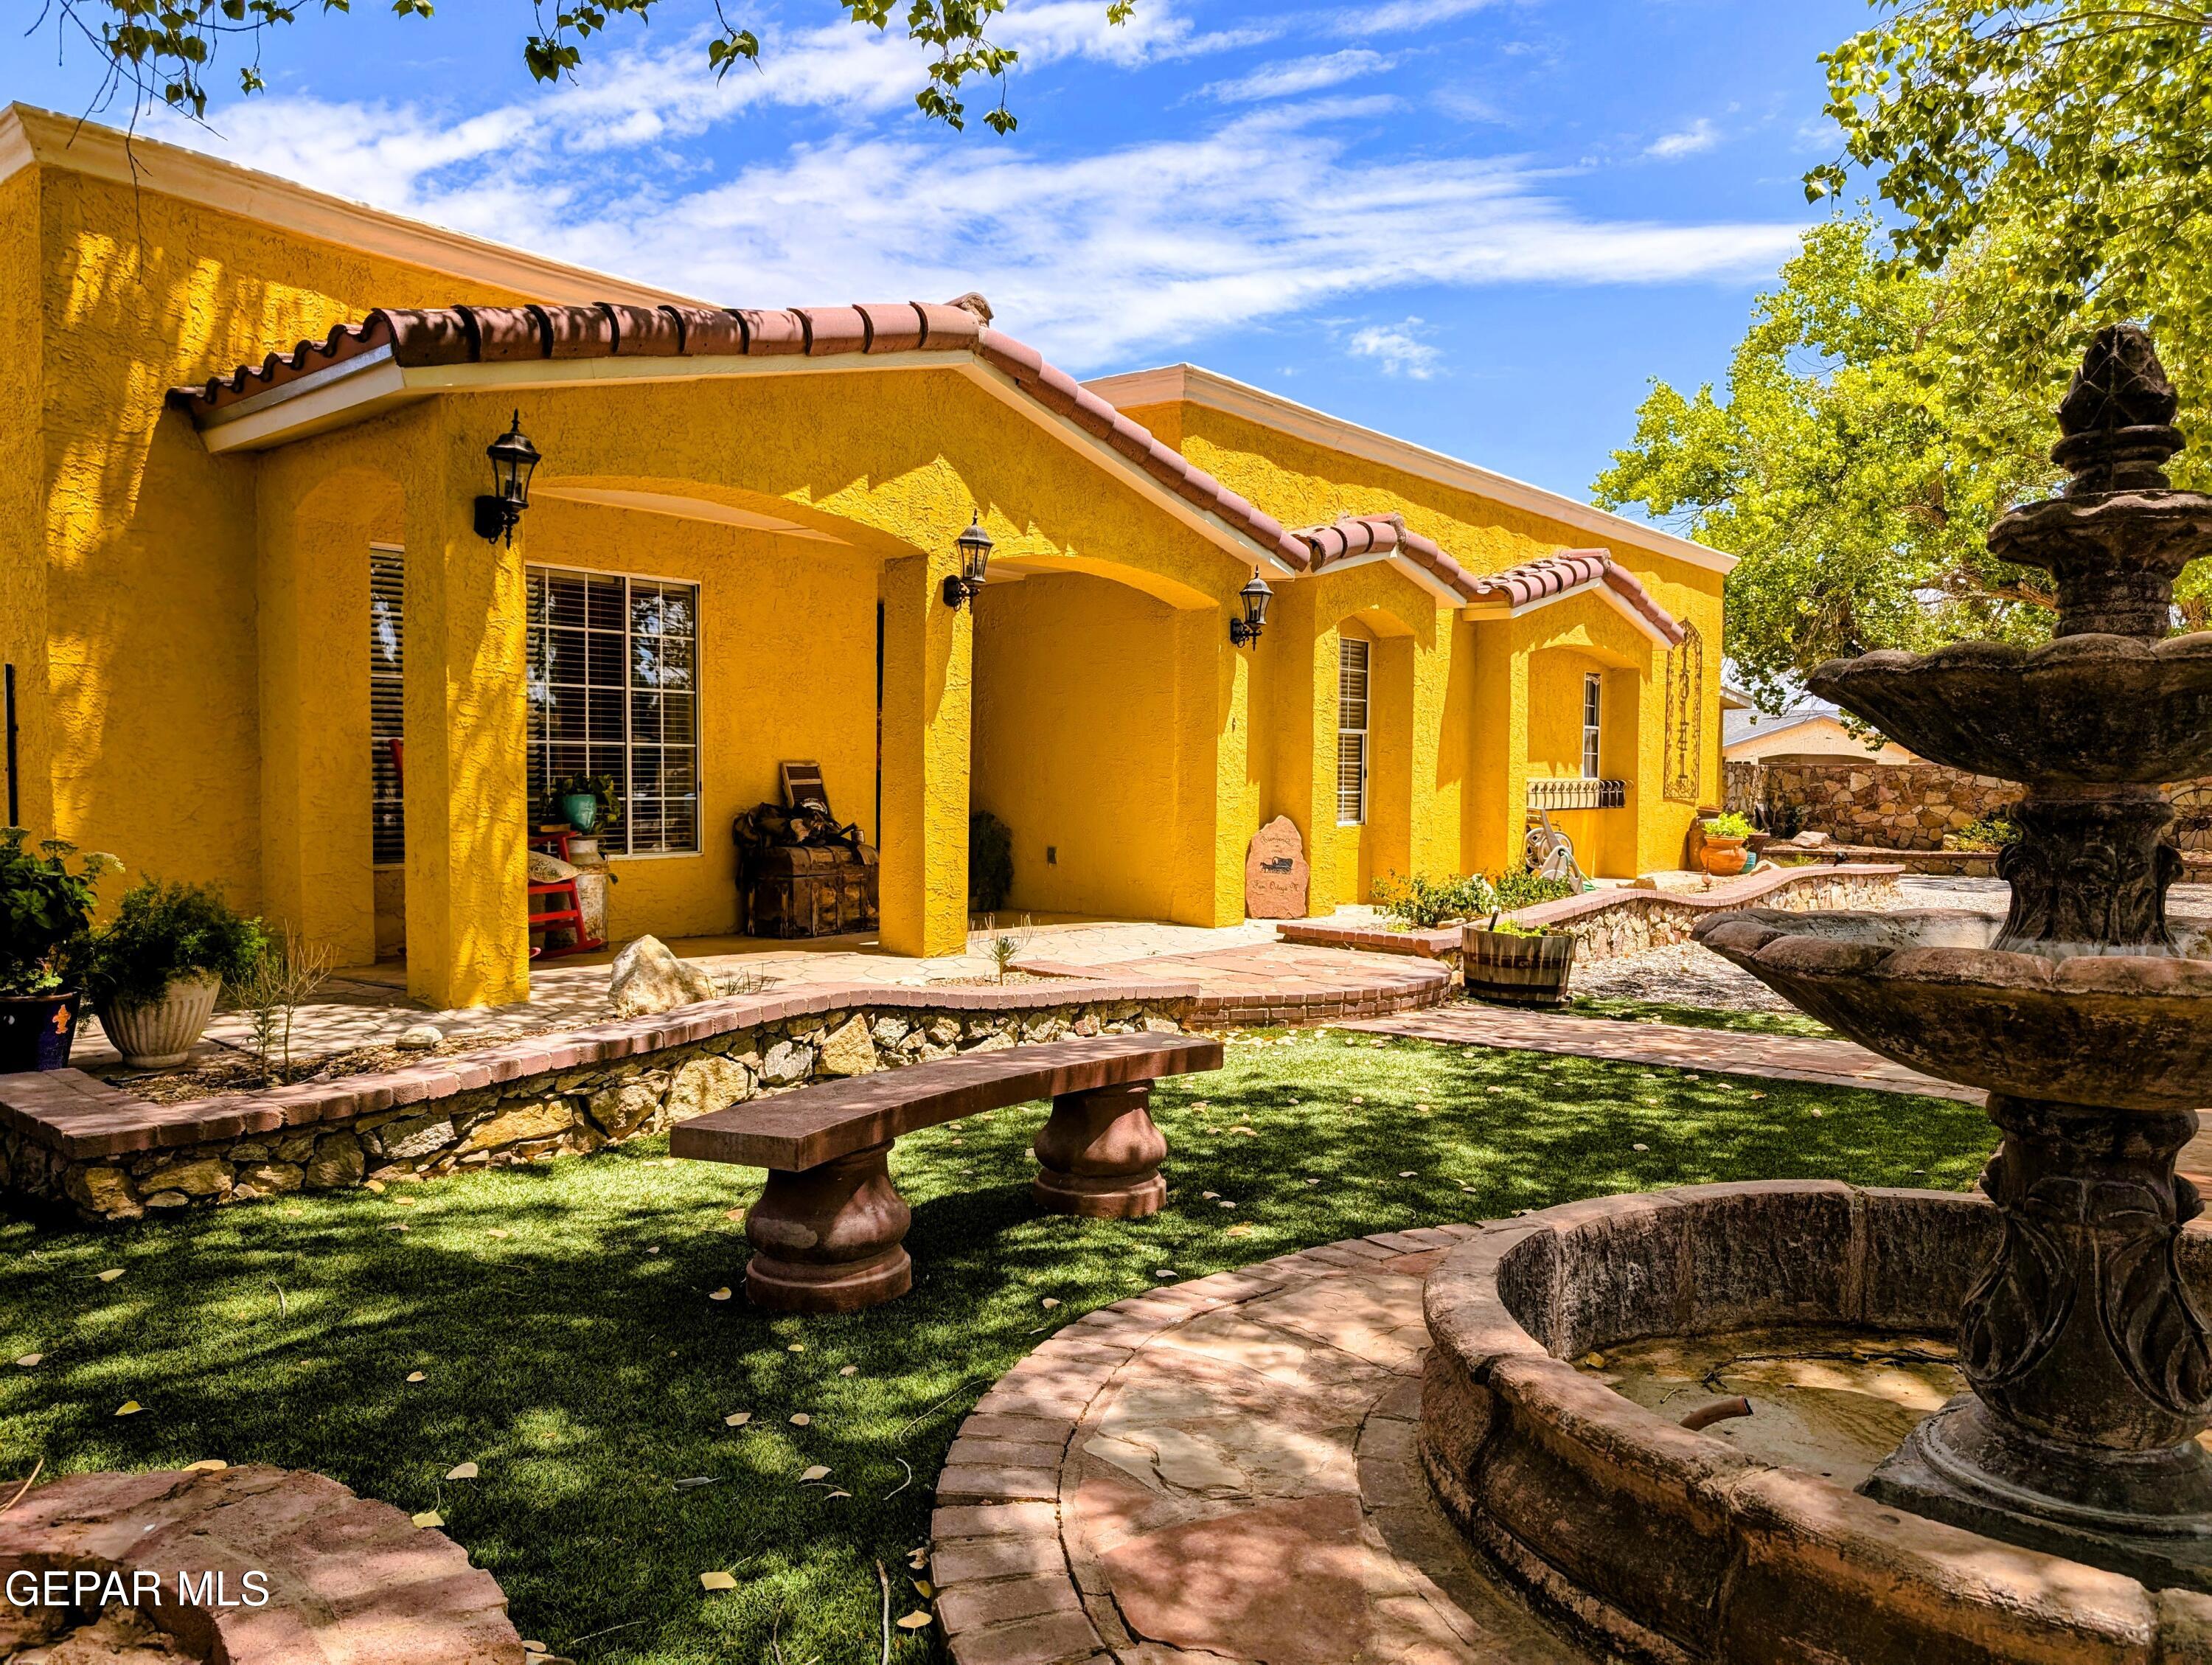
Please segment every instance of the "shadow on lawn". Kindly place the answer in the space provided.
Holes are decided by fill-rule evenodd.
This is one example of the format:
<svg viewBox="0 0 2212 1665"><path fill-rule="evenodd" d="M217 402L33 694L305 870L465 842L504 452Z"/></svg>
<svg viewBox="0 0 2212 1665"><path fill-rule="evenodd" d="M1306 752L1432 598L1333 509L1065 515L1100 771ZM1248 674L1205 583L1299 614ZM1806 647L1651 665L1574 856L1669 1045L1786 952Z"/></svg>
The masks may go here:
<svg viewBox="0 0 2212 1665"><path fill-rule="evenodd" d="M1058 1325L1140 1290L1358 1233L1511 1213L1585 1194L1732 1178L1832 1175L1873 1183L1966 1184L1995 1137L1978 1109L1948 1103L1405 1042L1377 1046L1307 1037L1287 1048L1233 1046L1223 1073L1163 1084L1155 1111L1171 1143L1170 1206L1142 1223L1085 1222L1036 1213L1027 1193L1037 1105L901 1140L893 1170L914 1206L915 1291L890 1307L834 1319L768 1316L744 1303L743 1225L726 1216L757 1193L757 1174L665 1159L657 1141L541 1167L198 1213L116 1232L0 1226L0 1357L40 1351L44 1363L0 1380L8 1472L173 1466L205 1457L317 1468L408 1510L431 1509L507 1590L522 1631L593 1664L766 1659L776 1634L789 1661L873 1662L880 1643L876 1561L893 1576L896 1614L918 1607L903 1558L927 1535L928 1490L959 1419L988 1384ZM898 1635L895 1660L936 1658L932 1635ZM698 1573L732 1571L738 1590L703 1596ZM464 1460L481 1465L474 1482L441 1479Z"/></svg>

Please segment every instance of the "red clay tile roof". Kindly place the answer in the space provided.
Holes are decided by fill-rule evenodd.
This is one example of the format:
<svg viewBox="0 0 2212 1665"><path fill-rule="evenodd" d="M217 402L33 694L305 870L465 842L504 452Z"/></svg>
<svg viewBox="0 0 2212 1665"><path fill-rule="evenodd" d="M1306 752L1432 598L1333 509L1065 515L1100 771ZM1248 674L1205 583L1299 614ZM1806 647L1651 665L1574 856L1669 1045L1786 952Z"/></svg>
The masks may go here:
<svg viewBox="0 0 2212 1665"><path fill-rule="evenodd" d="M321 342L307 341L200 385L171 389L168 402L198 419L252 397L382 349L402 368L550 359L675 356L823 356L919 351L969 352L1008 376L1038 404L1106 443L1183 500L1210 513L1299 571L1310 563L1308 545L1043 359L1036 350L986 325L967 306L907 302L769 311L663 306L654 308L603 302L592 305L460 306L434 309L376 309L356 325L340 325Z"/></svg>
<svg viewBox="0 0 2212 1665"><path fill-rule="evenodd" d="M1672 644L1680 644L1687 632L1653 597L1639 580L1602 550L1565 551L1477 579L1474 599L1502 599L1514 609L1601 582Z"/></svg>
<svg viewBox="0 0 2212 1665"><path fill-rule="evenodd" d="M1570 550L1492 574L1470 574L1430 539L1407 527L1400 513L1345 516L1332 523L1295 530L1291 535L1312 550L1312 569L1324 572L1330 565L1379 551L1398 555L1416 562L1451 590L1472 602L1498 599L1516 608L1601 582L1671 643L1680 643L1686 632L1650 594L1639 580L1603 550Z"/></svg>

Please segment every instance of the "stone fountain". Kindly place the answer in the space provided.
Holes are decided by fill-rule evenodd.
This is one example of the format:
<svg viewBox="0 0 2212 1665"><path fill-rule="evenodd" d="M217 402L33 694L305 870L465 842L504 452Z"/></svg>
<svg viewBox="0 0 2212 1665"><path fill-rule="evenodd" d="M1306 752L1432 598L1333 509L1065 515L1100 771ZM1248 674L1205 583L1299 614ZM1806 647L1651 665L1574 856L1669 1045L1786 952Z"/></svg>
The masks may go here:
<svg viewBox="0 0 2212 1665"><path fill-rule="evenodd" d="M2098 335L2059 410L2063 493L2007 513L1989 534L1993 553L2054 574L2059 627L2045 647L1965 643L1923 656L1887 651L1821 666L1810 686L1935 762L2024 784L2000 872L2011 885L2009 914L1738 912L1706 921L1697 938L1840 1032L1896 1061L1983 1090L2003 1138L1975 1197L1792 1182L1594 1200L1494 1227L1447 1260L1427 1289L1433 1356L1424 1404L1424 1459L1446 1508L1509 1573L1621 1652L1644 1658L2212 1658L2212 1455L2197 1438L2212 1421L2212 1344L2197 1291L2212 1285L2212 1234L2184 1229L2203 1206L2174 1164L2212 1095L2212 921L2168 917L2166 896L2180 867L2160 784L2212 774L2212 635L2170 636L2172 581L2189 559L2212 553L2212 497L2172 489L2162 469L2181 446L2173 392L2143 331L2118 325ZM1966 1391L1926 1418L1854 1492L1652 1416L1565 1361L1635 1339L1796 1322L1925 1336L1954 1323Z"/></svg>

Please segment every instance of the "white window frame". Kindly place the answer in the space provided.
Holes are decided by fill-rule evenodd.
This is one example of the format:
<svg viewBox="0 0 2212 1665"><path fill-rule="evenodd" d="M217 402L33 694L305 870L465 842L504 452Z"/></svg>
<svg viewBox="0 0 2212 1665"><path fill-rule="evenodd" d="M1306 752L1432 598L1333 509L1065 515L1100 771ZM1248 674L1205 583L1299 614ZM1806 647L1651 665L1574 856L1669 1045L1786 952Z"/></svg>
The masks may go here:
<svg viewBox="0 0 2212 1665"><path fill-rule="evenodd" d="M1338 826L1362 826L1367 822L1371 708L1371 644L1363 638L1345 636L1340 638L1337 775ZM1345 782L1347 748L1357 763L1354 814L1346 818ZM1356 704L1357 722L1352 721Z"/></svg>
<svg viewBox="0 0 2212 1665"><path fill-rule="evenodd" d="M1601 757L1603 705L1603 677L1601 672L1585 672L1583 681L1581 773L1583 779L1601 779Z"/></svg>
<svg viewBox="0 0 2212 1665"><path fill-rule="evenodd" d="M634 665L628 646L635 634L629 628L629 588L636 583L690 589L692 594L692 738L690 742L695 807L692 844L688 848L633 850L628 848L632 823L629 811L632 769L637 744L633 733L632 696L639 691L625 676L623 702L622 775L625 814L617 836L625 848L610 848L602 834L601 854L616 860L696 860L703 853L707 797L704 780L703 676L705 652L702 586L697 580L627 571L591 568L548 562L529 562L525 575L542 574L550 577L620 581L624 586L624 664ZM532 735L527 743L532 753L562 744ZM532 622L526 626L526 654L538 626ZM583 747L614 745L612 741L591 742L587 738ZM540 805L533 800L530 810L533 826Z"/></svg>

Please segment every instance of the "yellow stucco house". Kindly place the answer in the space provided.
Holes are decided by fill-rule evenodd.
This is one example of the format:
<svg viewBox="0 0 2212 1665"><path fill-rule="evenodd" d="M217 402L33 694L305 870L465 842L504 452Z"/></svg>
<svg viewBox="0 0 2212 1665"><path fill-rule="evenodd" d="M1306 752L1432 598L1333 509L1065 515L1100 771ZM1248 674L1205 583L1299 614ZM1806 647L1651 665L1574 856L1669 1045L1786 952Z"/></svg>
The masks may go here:
<svg viewBox="0 0 2212 1665"><path fill-rule="evenodd" d="M729 311L396 217L178 149L120 135L17 106L0 113L0 659L9 666L10 818L120 855L133 872L206 880L363 964L403 926L410 987L441 1006L513 1000L528 987L526 840L548 773L613 773L629 806L613 854L612 934L726 935L736 912L728 820L775 792L780 759L818 759L834 804L880 846L884 945L910 954L954 951L964 942L967 817L987 807L1014 830L1016 908L1218 925L1242 919L1247 842L1279 812L1297 823L1311 857L1314 909L1365 898L1376 875L1516 865L1532 805L1555 807L1598 873L1675 866L1693 808L1717 797L1723 555L1183 365L1080 386L990 324L980 301ZM486 448L516 417L542 457L511 541L478 535L474 501L493 487ZM972 516L995 543L982 592L957 607L943 592ZM1275 592L1260 641L1230 638L1255 571Z"/></svg>

